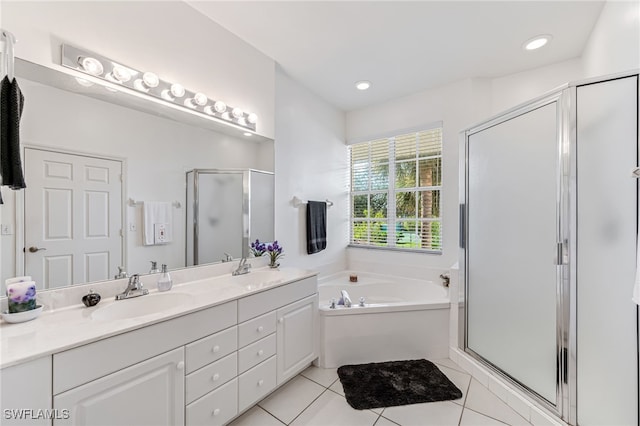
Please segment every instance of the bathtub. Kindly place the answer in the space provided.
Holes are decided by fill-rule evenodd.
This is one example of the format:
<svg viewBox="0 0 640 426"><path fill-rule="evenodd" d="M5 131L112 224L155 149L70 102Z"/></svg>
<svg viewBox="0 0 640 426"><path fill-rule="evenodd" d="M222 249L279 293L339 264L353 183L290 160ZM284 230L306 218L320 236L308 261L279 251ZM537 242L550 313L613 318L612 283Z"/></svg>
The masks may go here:
<svg viewBox="0 0 640 426"><path fill-rule="evenodd" d="M351 364L422 358L435 359L448 357L449 312L450 306L448 289L439 283L428 281L350 271L345 271L319 280L320 352L318 363L322 368L334 368L347 364ZM347 291L353 304L350 309L338 304L335 309L330 308L331 299L339 299L341 290ZM352 283L349 279L350 274L358 275L358 283ZM359 306L360 297L364 298L364 307Z"/></svg>

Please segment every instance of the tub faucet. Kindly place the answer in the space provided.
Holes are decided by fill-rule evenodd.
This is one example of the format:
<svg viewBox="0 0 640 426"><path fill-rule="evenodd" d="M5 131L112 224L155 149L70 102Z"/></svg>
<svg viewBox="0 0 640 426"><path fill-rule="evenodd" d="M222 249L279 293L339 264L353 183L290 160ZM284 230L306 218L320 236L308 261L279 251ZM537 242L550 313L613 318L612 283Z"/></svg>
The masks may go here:
<svg viewBox="0 0 640 426"><path fill-rule="evenodd" d="M247 258L243 257L240 261L238 266L237 269L232 272L232 276L235 276L249 273L249 269L251 268L251 264L247 263Z"/></svg>
<svg viewBox="0 0 640 426"><path fill-rule="evenodd" d="M116 294L116 300L121 300L140 296L147 295L150 290L143 288L143 284L140 282L138 274L133 274L129 279L127 287L122 294Z"/></svg>
<svg viewBox="0 0 640 426"><path fill-rule="evenodd" d="M341 290L341 297L338 303L339 305L343 305L348 308L351 307L352 303L352 302L347 291L345 290Z"/></svg>
<svg viewBox="0 0 640 426"><path fill-rule="evenodd" d="M440 278L443 280L443 284L445 287L449 287L450 283L450 274L446 273L442 273L444 274L440 274Z"/></svg>

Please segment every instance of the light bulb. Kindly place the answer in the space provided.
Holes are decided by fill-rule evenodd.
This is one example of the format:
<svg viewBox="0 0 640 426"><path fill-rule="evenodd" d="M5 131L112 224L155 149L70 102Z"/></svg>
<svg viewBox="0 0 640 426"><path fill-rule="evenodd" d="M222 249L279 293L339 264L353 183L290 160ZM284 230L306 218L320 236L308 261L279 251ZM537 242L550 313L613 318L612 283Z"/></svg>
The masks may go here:
<svg viewBox="0 0 640 426"><path fill-rule="evenodd" d="M173 85L172 83L170 90L172 95L176 97L181 97L185 95L185 87L180 84L174 83Z"/></svg>
<svg viewBox="0 0 640 426"><path fill-rule="evenodd" d="M243 112L242 109L235 107L237 108L233 108L232 113L233 117L238 118L242 117L243 116Z"/></svg>
<svg viewBox="0 0 640 426"><path fill-rule="evenodd" d="M192 98L189 98L184 101L184 105L190 108L195 109L197 106Z"/></svg>
<svg viewBox="0 0 640 426"><path fill-rule="evenodd" d="M244 117L241 117L237 119L238 124L242 125L243 126L247 126L247 125L246 121Z"/></svg>
<svg viewBox="0 0 640 426"><path fill-rule="evenodd" d="M101 75L104 71L104 67L100 61L94 58L90 57L81 57L78 62L84 71L90 74L97 76Z"/></svg>
<svg viewBox="0 0 640 426"><path fill-rule="evenodd" d="M257 115L254 113L250 113L247 118L247 121L252 124L255 124L257 121Z"/></svg>
<svg viewBox="0 0 640 426"><path fill-rule="evenodd" d="M230 116L229 112L224 112L221 117L226 120L231 120L231 116Z"/></svg>
<svg viewBox="0 0 640 426"><path fill-rule="evenodd" d="M149 88L153 88L157 87L159 83L159 79L157 75L151 72L145 72L142 79L143 79L144 84Z"/></svg>
<svg viewBox="0 0 640 426"><path fill-rule="evenodd" d="M207 96L202 93L199 92L195 94L193 99L197 105L202 106L206 104L208 100Z"/></svg>
<svg viewBox="0 0 640 426"><path fill-rule="evenodd" d="M204 112L210 115L215 115L215 112L211 105L204 107Z"/></svg>
<svg viewBox="0 0 640 426"><path fill-rule="evenodd" d="M221 101L216 101L214 104L215 111L221 114L225 112L227 107L225 103Z"/></svg>
<svg viewBox="0 0 640 426"><path fill-rule="evenodd" d="M122 83L130 81L131 77L131 73L128 69L124 67L119 65L115 65L113 68L112 72L110 73L115 80Z"/></svg>

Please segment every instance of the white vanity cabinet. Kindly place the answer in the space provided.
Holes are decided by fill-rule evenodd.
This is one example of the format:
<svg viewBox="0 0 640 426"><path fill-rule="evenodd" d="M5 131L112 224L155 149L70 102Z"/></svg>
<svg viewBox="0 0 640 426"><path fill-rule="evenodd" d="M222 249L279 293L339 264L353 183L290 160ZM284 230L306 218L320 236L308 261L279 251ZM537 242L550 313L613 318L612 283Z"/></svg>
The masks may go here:
<svg viewBox="0 0 640 426"><path fill-rule="evenodd" d="M3 408L47 409L55 415L54 421L11 422L3 418L0 424L75 425L188 425L224 425L265 397L312 362L317 357L317 278L312 276L258 292L207 308L82 345L30 362L0 370Z"/></svg>
<svg viewBox="0 0 640 426"><path fill-rule="evenodd" d="M4 426L17 425L29 426L34 425L51 425L51 416L55 417L56 413L52 411L52 396L51 389L52 375L51 356L46 356L38 359L0 370L0 406L3 410L0 414L0 425ZM59 413L61 417L65 413Z"/></svg>
<svg viewBox="0 0 640 426"><path fill-rule="evenodd" d="M68 419L55 420L54 425L128 426L133 425L184 425L184 352L182 347L137 364L68 391L54 397L54 408L59 410L68 409L71 414Z"/></svg>

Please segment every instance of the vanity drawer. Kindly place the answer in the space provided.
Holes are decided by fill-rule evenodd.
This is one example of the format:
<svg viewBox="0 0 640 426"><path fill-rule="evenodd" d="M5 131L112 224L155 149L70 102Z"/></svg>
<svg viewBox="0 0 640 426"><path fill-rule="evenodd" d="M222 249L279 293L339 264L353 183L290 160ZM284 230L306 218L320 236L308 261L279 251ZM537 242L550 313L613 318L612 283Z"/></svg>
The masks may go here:
<svg viewBox="0 0 640 426"><path fill-rule="evenodd" d="M238 381L239 391L238 396L238 410L242 411L261 399L275 388L276 384L276 356L272 356L271 358L239 376Z"/></svg>
<svg viewBox="0 0 640 426"><path fill-rule="evenodd" d="M261 362L276 354L276 334L274 333L238 351L238 373L242 373L246 371Z"/></svg>
<svg viewBox="0 0 640 426"><path fill-rule="evenodd" d="M186 406L186 426L207 425L222 425L238 414L238 379L233 380Z"/></svg>
<svg viewBox="0 0 640 426"><path fill-rule="evenodd" d="M220 332L186 345L186 364L187 368L186 373L190 373L212 362L224 357L237 349L237 327L235 326Z"/></svg>
<svg viewBox="0 0 640 426"><path fill-rule="evenodd" d="M238 346L241 348L262 338L276 331L276 311L271 312L246 322L242 323L238 326Z"/></svg>
<svg viewBox="0 0 640 426"><path fill-rule="evenodd" d="M186 376L186 404L190 403L205 394L219 387L237 376L237 353L235 352Z"/></svg>

